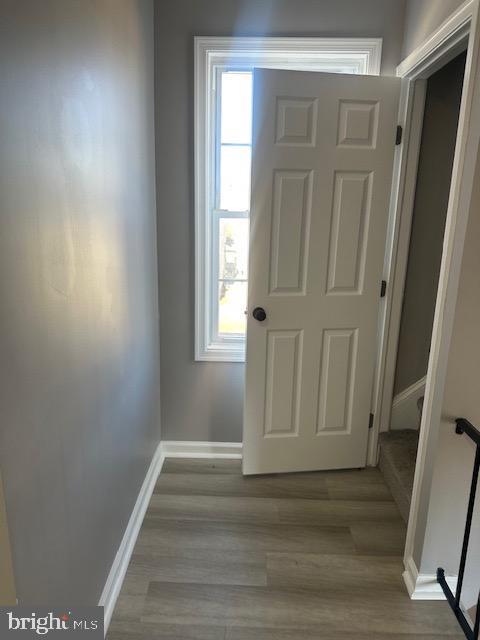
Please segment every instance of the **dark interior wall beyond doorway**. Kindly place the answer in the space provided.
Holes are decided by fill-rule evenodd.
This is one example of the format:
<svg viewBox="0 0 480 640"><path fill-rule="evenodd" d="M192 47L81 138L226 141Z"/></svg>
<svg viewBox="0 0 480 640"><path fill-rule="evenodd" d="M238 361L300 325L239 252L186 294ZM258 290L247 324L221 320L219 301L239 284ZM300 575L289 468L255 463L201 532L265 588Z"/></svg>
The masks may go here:
<svg viewBox="0 0 480 640"><path fill-rule="evenodd" d="M18 597L21 604L71 605L97 604L160 435L159 430L158 322L153 129L153 8L151 0L3 0L0 5L0 119L1 137L0 176L1 209L0 228L0 351L2 364L0 377L0 456Z"/></svg>
<svg viewBox="0 0 480 640"><path fill-rule="evenodd" d="M465 53L462 53L428 79L411 234L399 339L398 353L394 389L394 395L399 393L426 375L435 306L452 169L465 64Z"/></svg>
<svg viewBox="0 0 480 640"><path fill-rule="evenodd" d="M402 37L404 1L397 0L253 0L155 0L157 183L160 311L162 370L162 437L168 440L225 441L242 441L244 379L244 365L240 363L194 362L194 260L193 157L193 36L266 36L383 37L382 74L392 75L399 60Z"/></svg>

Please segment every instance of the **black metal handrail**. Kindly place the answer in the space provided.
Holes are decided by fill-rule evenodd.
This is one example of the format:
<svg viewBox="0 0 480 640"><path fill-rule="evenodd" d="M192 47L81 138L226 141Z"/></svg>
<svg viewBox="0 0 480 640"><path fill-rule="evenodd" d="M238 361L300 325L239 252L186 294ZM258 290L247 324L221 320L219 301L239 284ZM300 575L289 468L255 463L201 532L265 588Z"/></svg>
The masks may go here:
<svg viewBox="0 0 480 640"><path fill-rule="evenodd" d="M466 434L476 443L476 451L467 511L467 516L460 560L456 590L455 595L451 590L445 578L445 572L443 568L437 568L437 580L441 586L446 597L465 635L468 640L478 640L479 636L480 620L480 591L478 597L476 615L473 630L466 617L461 609L460 603L470 535L480 466L480 431L473 426L469 421L463 418L456 419L456 426L455 430L457 434Z"/></svg>

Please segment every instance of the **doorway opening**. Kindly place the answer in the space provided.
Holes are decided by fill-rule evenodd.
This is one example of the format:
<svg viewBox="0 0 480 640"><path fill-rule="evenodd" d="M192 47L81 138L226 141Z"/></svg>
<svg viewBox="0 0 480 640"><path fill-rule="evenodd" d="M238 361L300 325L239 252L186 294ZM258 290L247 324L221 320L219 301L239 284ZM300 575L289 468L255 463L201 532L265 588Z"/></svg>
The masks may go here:
<svg viewBox="0 0 480 640"><path fill-rule="evenodd" d="M390 422L388 429L379 435L379 466L406 522L408 521L413 486L423 404L444 237L466 59L467 54L463 51L428 78L425 88L425 98L408 256L401 315Z"/></svg>

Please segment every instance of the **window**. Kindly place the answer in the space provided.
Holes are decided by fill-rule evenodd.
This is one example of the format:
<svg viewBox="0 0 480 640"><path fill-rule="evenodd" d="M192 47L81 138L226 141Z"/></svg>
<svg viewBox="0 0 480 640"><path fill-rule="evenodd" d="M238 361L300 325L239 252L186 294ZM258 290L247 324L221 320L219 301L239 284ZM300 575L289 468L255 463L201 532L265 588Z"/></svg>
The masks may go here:
<svg viewBox="0 0 480 640"><path fill-rule="evenodd" d="M218 235L218 255L213 247L214 260L212 270L218 283L218 297L214 298L212 308L211 342L231 350L244 342L246 323L245 311L247 303L248 245L249 227L248 213L250 198L250 174L252 146L252 71L232 70L226 68L217 71L218 102L216 111L217 119L217 134L215 160L215 174L214 207L212 212L214 237Z"/></svg>
<svg viewBox="0 0 480 640"><path fill-rule="evenodd" d="M379 74L382 39L263 38L235 38L195 37L195 243L196 247L195 314L195 360L228 361L244 361L248 278L248 255L251 157L252 153L252 110L253 68L258 67L360 74Z"/></svg>

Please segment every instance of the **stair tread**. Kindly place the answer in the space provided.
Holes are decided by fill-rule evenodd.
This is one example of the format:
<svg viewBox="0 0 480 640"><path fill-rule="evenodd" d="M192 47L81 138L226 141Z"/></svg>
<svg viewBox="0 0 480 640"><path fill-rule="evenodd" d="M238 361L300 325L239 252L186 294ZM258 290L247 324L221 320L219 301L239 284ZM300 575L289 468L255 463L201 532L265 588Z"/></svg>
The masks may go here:
<svg viewBox="0 0 480 640"><path fill-rule="evenodd" d="M380 460L379 465L394 497L405 520L407 520L413 487L419 432L415 430L396 430L380 434Z"/></svg>

